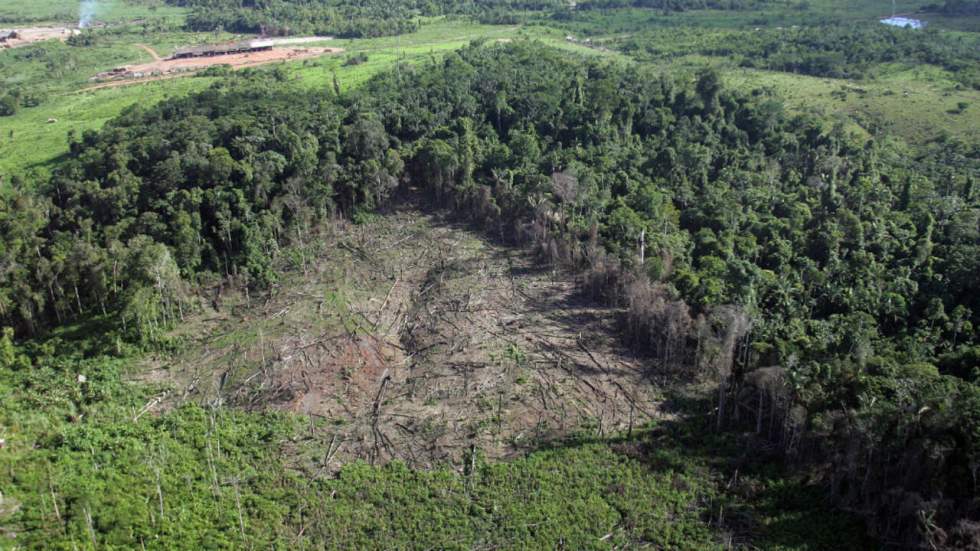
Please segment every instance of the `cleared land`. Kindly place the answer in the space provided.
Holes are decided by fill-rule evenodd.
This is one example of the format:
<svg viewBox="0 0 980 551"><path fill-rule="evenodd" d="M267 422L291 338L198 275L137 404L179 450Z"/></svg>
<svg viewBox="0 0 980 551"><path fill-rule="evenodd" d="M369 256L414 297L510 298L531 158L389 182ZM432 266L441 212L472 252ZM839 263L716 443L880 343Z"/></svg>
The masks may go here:
<svg viewBox="0 0 980 551"><path fill-rule="evenodd" d="M820 116L844 115L867 131L872 132L882 128L913 145L923 144L943 133L959 138L968 143L977 143L977 129L980 124L980 111L975 107L980 100L980 91L966 88L957 84L948 71L932 66L905 67L897 64L888 68L888 72L872 80L859 81L818 77L749 69L734 69L725 72L726 84L746 90L759 88L770 89L792 109L800 111L816 111ZM962 112L956 107L964 102L971 107Z"/></svg>
<svg viewBox="0 0 980 551"><path fill-rule="evenodd" d="M15 28L10 30L15 32L15 38L9 38L0 42L0 48L14 48L24 46L38 42L48 40L64 40L80 32L76 29L64 27L29 27L27 28ZM5 31L0 31L1 35Z"/></svg>
<svg viewBox="0 0 980 551"><path fill-rule="evenodd" d="M156 55L153 62L120 68L118 73L100 74L97 78L112 81L109 86L123 86L140 82L143 78L187 76L212 66L229 66L236 69L263 65L269 63L310 59L324 55L342 53L344 49L338 48L310 47L306 48L273 48L269 50L204 57L159 59ZM103 88L107 85L100 85L92 88Z"/></svg>
<svg viewBox="0 0 980 551"><path fill-rule="evenodd" d="M284 410L324 419L333 428L328 452L331 469L357 458L382 463L396 458L419 467L461 462L474 447L489 457L506 457L573 434L607 435L626 432L659 417L660 390L644 363L630 355L614 336L617 312L578 295L573 277L541 265L525 252L499 246L470 231L412 207L404 207L367 224L335 228L315 260L301 259L295 276L267 297L245 297L228 293L210 298L213 309L184 326L182 336L196 342L177 358L150 367L143 377L171 388L161 403L172 406L186 400L227 403L249 410Z"/></svg>

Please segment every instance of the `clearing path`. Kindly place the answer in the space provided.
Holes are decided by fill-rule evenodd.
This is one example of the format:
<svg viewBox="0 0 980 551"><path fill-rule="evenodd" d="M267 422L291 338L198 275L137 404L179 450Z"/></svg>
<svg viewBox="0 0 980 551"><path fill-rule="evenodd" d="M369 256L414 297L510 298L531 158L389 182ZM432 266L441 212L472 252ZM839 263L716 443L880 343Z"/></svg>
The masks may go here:
<svg viewBox="0 0 980 551"><path fill-rule="evenodd" d="M473 449L499 459L574 433L602 435L628 430L658 415L659 388L651 382L643 362L631 356L615 338L616 311L579 296L573 276L542 267L527 253L491 243L479 235L409 207L366 224L335 230L318 259L298 259L298 273L268 297L246 299L226 293L211 303L219 309L187 324L183 332L197 343L169 364L155 366L144 379L172 385L169 404L187 400L245 408L287 410L324 420L312 434L328 452L317 463L326 472L356 458L377 462L399 459L418 467L461 461Z"/></svg>
<svg viewBox="0 0 980 551"><path fill-rule="evenodd" d="M159 62L164 60L154 49L147 45L143 44L136 44L136 46L145 51L151 56L154 61Z"/></svg>
<svg viewBox="0 0 980 551"><path fill-rule="evenodd" d="M309 36L307 37L270 38L263 37L259 37L255 40L275 46L293 45L314 43L324 41L329 41L335 38L331 36Z"/></svg>

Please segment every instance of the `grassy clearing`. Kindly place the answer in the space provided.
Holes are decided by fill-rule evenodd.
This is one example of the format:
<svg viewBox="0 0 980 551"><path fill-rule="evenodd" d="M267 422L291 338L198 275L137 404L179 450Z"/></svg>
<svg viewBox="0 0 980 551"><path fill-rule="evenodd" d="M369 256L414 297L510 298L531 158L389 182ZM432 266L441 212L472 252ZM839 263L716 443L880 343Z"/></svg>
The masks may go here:
<svg viewBox="0 0 980 551"><path fill-rule="evenodd" d="M105 89L91 92L66 93L52 98L40 107L23 109L14 116L0 119L0 173L24 174L28 176L35 171L43 173L48 171L52 162L68 151L68 134L73 132L77 135L84 131L97 129L133 104L152 104L167 98L185 94L206 88L214 79L205 78L188 78L144 83L124 88ZM57 119L55 123L48 123L49 119Z"/></svg>
<svg viewBox="0 0 980 551"><path fill-rule="evenodd" d="M309 88L318 88L332 86L333 73L336 72L342 90L347 90L364 82L374 75L390 67L395 63L421 63L443 53L460 48L477 39L495 40L500 39L512 39L525 33L518 27L481 25L457 20L440 19L425 25L417 32L401 36L362 40L332 40L329 45L346 49L346 55L329 57L288 65L287 70L299 81L300 85ZM345 60L356 53L365 53L369 59L362 64L350 66L344 65Z"/></svg>
<svg viewBox="0 0 980 551"><path fill-rule="evenodd" d="M330 42L331 46L344 48L348 54L338 57L329 57L288 66L291 73L304 86L313 88L332 86L332 76L335 71L342 90L347 90L360 84L396 63L421 63L437 59L441 54L458 49L478 40L495 41L505 41L519 39L535 39L551 45L583 53L598 52L584 47L566 43L563 33L556 30L538 26L525 27L484 25L449 19L438 19L422 27L418 32L406 35L365 40L335 40ZM368 61L357 66L347 66L343 63L352 55L362 52L368 56Z"/></svg>
<svg viewBox="0 0 980 551"><path fill-rule="evenodd" d="M977 142L977 129L980 125L980 92L963 88L950 78L948 72L931 66L905 67L896 66L874 80L860 82L746 69L733 69L725 72L727 84L743 89L770 88L792 108L799 110L812 110L824 115L843 114L870 131L883 130L903 138L912 145L922 144L943 133L971 142ZM958 112L960 102L970 105L962 112Z"/></svg>
<svg viewBox="0 0 980 551"><path fill-rule="evenodd" d="M969 143L978 143L977 130L980 125L980 91L969 89L956 82L948 71L934 66L893 64L878 66L875 77L863 80L836 79L738 67L726 58L691 55L684 55L651 65L678 78L693 78L697 71L705 67L715 67L721 72L727 85L748 92L758 89L764 89L784 100L790 110L843 120L867 135L883 131L901 138L911 145L921 145L944 133ZM964 103L969 106L962 112L959 108Z"/></svg>
<svg viewBox="0 0 980 551"><path fill-rule="evenodd" d="M213 79L180 79L139 84L126 88L85 91L93 75L118 66L151 61L151 55L137 45L146 44L162 55L167 55L180 45L202 41L228 39L232 35L142 31L138 26L100 33L94 46L74 47L56 40L0 51L0 89L17 89L36 98L39 102L38 106L21 108L14 116L0 118L0 174L22 173L34 169L44 171L49 163L67 151L69 131L79 134L87 130L96 129L131 105L157 102L167 97L184 94L205 88Z"/></svg>
<svg viewBox="0 0 980 551"><path fill-rule="evenodd" d="M741 68L737 58L693 55L693 51L724 50L753 35L761 28L831 24L865 20L872 21L891 11L890 6L867 2L852 3L835 0L819 0L814 2L772 5L758 10L736 11L699 11L668 13L642 9L584 12L578 12L569 21L550 21L578 36L590 36L593 43L615 47L633 40L644 46L638 55L665 73L680 78L688 78L705 66L715 67L722 71L728 84L747 91L764 87L785 100L790 110L811 112L842 120L868 134L884 131L913 145L920 145L943 133L977 144L976 128L980 125L980 113L974 106L980 102L980 92L957 83L950 72L936 66L910 62L871 65L861 80L816 77L772 71ZM948 38L972 41L976 35L958 31L970 29L980 18L950 18L923 16L935 28L950 29ZM913 13L928 4L921 1L898 2L897 13Z"/></svg>
<svg viewBox="0 0 980 551"><path fill-rule="evenodd" d="M79 18L79 0L5 0L0 6L0 24L23 23L50 23L75 24ZM125 0L99 0L95 19L100 22L111 23L148 18L173 18L181 21L185 13L185 9L168 6L161 1L154 3L145 2L141 4L132 3Z"/></svg>

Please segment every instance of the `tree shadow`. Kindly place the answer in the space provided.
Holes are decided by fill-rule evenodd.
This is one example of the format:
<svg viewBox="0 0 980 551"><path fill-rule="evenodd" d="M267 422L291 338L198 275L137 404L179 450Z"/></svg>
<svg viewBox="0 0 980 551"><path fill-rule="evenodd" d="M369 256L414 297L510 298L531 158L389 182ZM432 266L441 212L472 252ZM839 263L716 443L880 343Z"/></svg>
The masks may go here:
<svg viewBox="0 0 980 551"><path fill-rule="evenodd" d="M101 356L114 356L118 351L117 337L123 337L124 331L120 320L111 316L101 315L96 315L82 318L66 324L58 326L42 334L36 335L27 342L58 356L90 358Z"/></svg>
<svg viewBox="0 0 980 551"><path fill-rule="evenodd" d="M538 314L571 333L578 333L587 341L588 335L600 332L610 337L615 346L611 352L643 367L643 376L651 381L689 383L694 381L695 375L691 369L674 369L658 364L650 351L640 349L628 335L626 313L623 308L588 292L582 283L583 270L548 261L537 254L533 245L506 238L491 230L464 210L454 210L441 205L424 191L399 188L381 212L386 213L413 211L432 217L436 224L472 235L506 252L497 252L495 258L503 265L509 265L508 275L514 279L537 278L544 280L549 277L555 288L561 290L553 294L520 292L529 314ZM588 362L580 366L582 374L601 372ZM521 260L514 263L515 255Z"/></svg>
<svg viewBox="0 0 980 551"><path fill-rule="evenodd" d="M591 434L580 434L544 443L535 450L550 450L599 444L604 445L617 454L642 465L652 473L673 476L681 486L686 476L710 481L709 489L697 497L703 510L702 519L719 535L720 543L731 548L756 549L792 549L812 551L876 550L881 546L868 536L866 523L855 515L835 509L824 488L784 466L773 453L753 447L761 441L744 433L715 431L710 397L683 393L671 393L665 405L673 415L667 420L654 422L632 433L601 437Z"/></svg>

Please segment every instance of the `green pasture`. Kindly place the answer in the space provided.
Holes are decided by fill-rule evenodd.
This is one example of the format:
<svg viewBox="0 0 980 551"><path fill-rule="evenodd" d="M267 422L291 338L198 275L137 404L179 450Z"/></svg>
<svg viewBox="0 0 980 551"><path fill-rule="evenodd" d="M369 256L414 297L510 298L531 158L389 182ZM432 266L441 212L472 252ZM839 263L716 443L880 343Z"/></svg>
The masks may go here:
<svg viewBox="0 0 980 551"><path fill-rule="evenodd" d="M727 84L744 89L766 88L783 98L791 109L812 111L824 116L845 115L869 131L884 131L902 138L912 145L922 144L944 133L974 143L978 140L977 130L980 126L980 91L965 88L951 79L948 72L932 66L920 66L908 67L896 65L874 80L856 82L845 80L739 68L724 72ZM969 106L960 113L959 105L964 103Z"/></svg>
<svg viewBox="0 0 980 551"><path fill-rule="evenodd" d="M207 87L214 79L204 78L182 78L162 81L153 81L125 87L67 93L52 98L45 104L36 108L23 109L14 116L0 119L0 173L19 173L27 175L34 171L46 172L51 162L68 151L68 135L73 132L80 135L84 131L97 129L128 107L137 104L152 104L167 98L184 95Z"/></svg>
<svg viewBox="0 0 980 551"><path fill-rule="evenodd" d="M440 19L422 27L418 32L406 35L364 40L336 40L328 42L330 46L345 48L345 53L338 56L328 56L315 60L308 60L300 64L286 64L287 71L300 86L315 89L332 86L334 73L342 90L347 90L364 82L372 76L396 63L417 63L430 62L447 52L461 48L474 41L483 40L489 42L522 39L538 40L548 45L584 54L620 56L612 52L603 52L567 42L562 33L554 29L538 26L504 26L482 25L456 20ZM358 65L347 65L346 62L353 54L363 53L367 55L367 61Z"/></svg>
<svg viewBox="0 0 980 551"><path fill-rule="evenodd" d="M172 95L181 95L208 86L209 79L187 78L137 84L127 87L85 91L94 84L90 80L95 74L123 65L149 62L153 58L137 44L145 44L166 56L180 45L213 39L226 39L230 35L221 35L168 32L141 32L135 27L125 31L100 31L93 46L73 47L56 39L0 52L0 94L7 90L17 90L36 99L37 106L21 108L15 115L0 118L0 174L40 168L67 151L67 134L97 128L132 104L158 101Z"/></svg>

